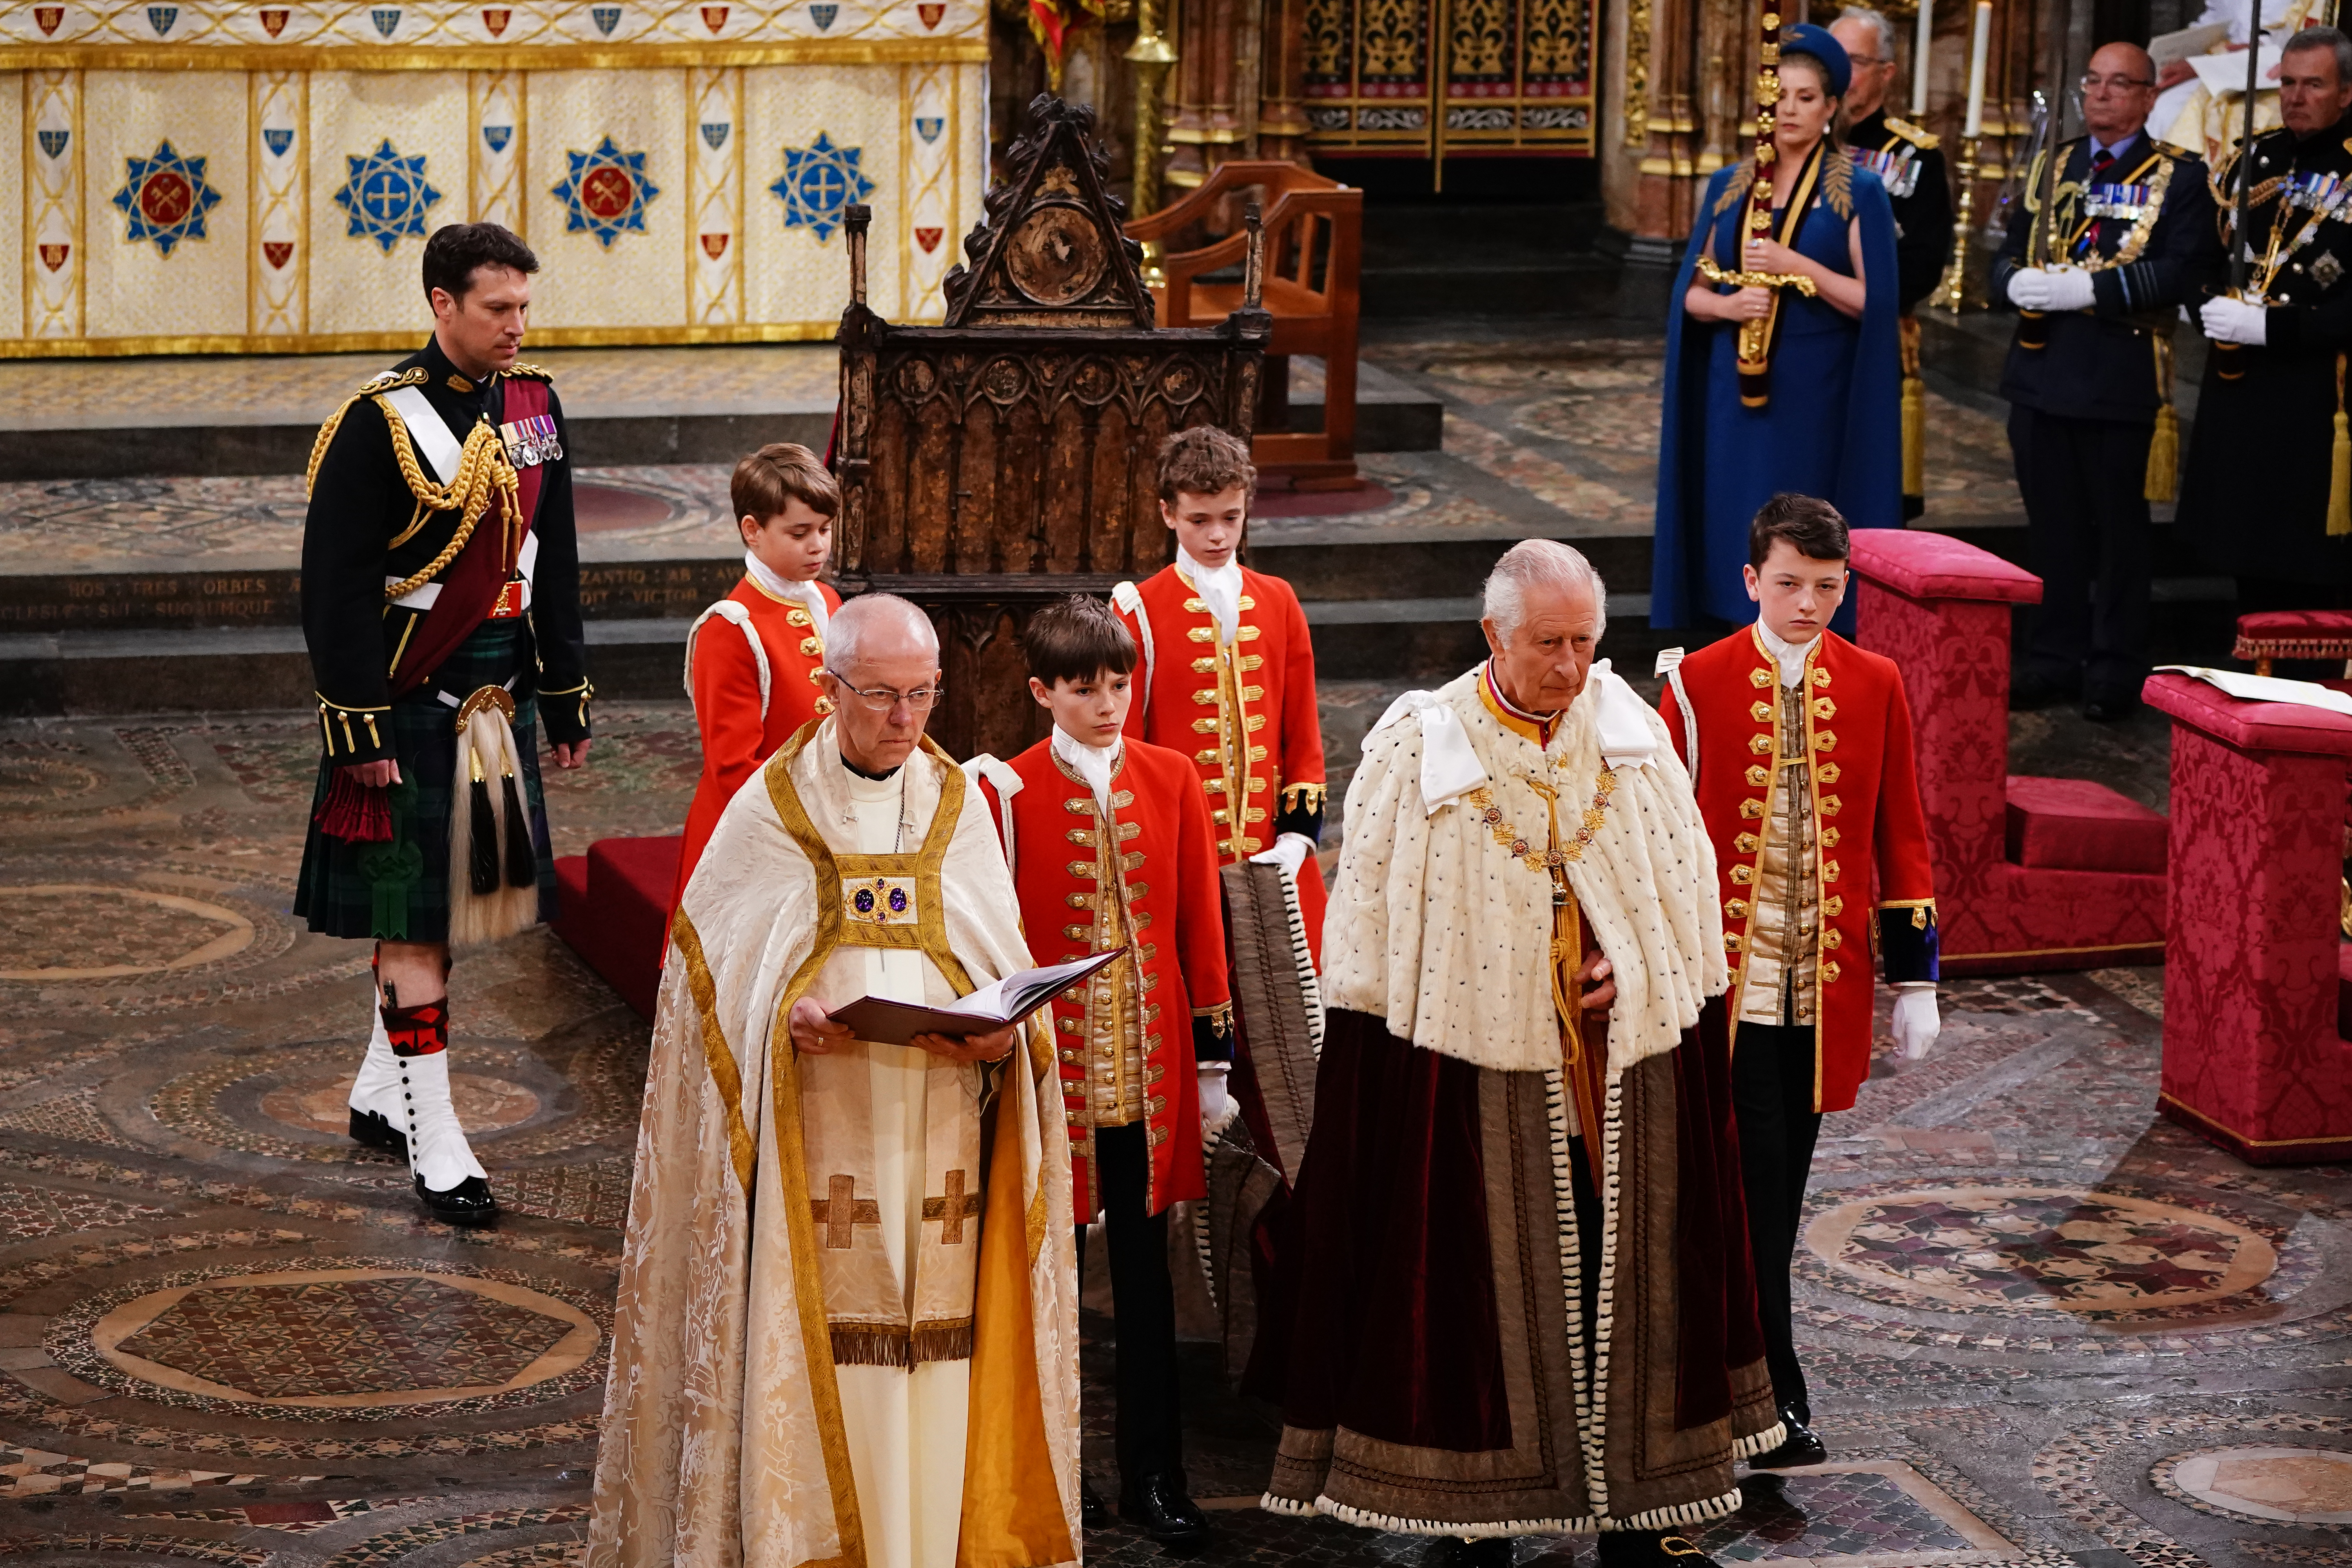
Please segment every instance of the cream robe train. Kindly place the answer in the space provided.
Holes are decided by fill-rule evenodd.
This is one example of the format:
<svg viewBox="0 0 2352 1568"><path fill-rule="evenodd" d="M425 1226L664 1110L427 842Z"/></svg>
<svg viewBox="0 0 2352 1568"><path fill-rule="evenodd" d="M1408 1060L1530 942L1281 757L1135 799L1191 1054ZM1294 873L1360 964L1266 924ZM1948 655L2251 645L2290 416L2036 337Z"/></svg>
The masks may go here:
<svg viewBox="0 0 2352 1568"><path fill-rule="evenodd" d="M598 1568L678 1563L695 1568L1055 1568L1077 1555L1077 1395L1067 1145L1058 1104L1038 1088L1054 1071L1050 1043L1033 1028L1012 1061L982 1072L920 1053L867 1047L796 1059L780 1022L800 994L836 1005L864 992L940 1000L1026 964L1014 894L984 812L965 809L964 778L929 742L898 775L872 788L840 765L830 720L805 727L731 801L680 904L657 1014L619 1300L588 1560Z"/></svg>

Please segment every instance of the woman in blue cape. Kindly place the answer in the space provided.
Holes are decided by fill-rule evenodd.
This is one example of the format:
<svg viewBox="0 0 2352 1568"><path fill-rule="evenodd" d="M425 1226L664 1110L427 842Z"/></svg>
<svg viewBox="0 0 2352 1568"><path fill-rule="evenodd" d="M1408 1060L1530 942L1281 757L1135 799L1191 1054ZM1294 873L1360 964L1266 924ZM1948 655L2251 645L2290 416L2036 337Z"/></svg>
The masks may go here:
<svg viewBox="0 0 2352 1568"><path fill-rule="evenodd" d="M1691 626L1699 614L1741 625L1754 616L1743 583L1752 517L1774 493L1799 492L1829 500L1854 528L1902 526L1900 408L1895 226L1885 187L1828 133L1852 74L1845 50L1821 26L1797 23L1781 31L1772 233L1739 246L1755 168L1750 161L1723 168L1710 181L1673 292L1668 331L1650 623L1658 627ZM1761 407L1745 405L1736 366L1740 322L1774 316L1768 397ZM1698 270L1702 256L1724 270L1803 276L1813 281L1817 298L1790 288L1734 287L1711 281ZM1838 628L1851 636L1851 607Z"/></svg>

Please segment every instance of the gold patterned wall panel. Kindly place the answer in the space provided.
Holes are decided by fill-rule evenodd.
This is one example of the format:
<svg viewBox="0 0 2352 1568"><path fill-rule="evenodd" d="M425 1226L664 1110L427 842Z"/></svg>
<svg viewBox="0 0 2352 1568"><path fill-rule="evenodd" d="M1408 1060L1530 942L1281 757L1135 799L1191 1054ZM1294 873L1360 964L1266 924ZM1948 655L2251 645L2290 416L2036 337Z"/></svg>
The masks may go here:
<svg viewBox="0 0 2352 1568"><path fill-rule="evenodd" d="M684 69L614 72L535 72L530 81L531 140L526 191L533 247L543 264L533 294L532 324L541 328L616 327L635 321L685 322L687 312L683 260L689 242L684 129L688 112Z"/></svg>
<svg viewBox="0 0 2352 1568"><path fill-rule="evenodd" d="M311 240L308 222L309 162L301 146L309 124L307 72L260 71L248 74L250 142L248 153L253 257L249 268L250 293L247 331L253 334L297 336L308 331L308 277Z"/></svg>
<svg viewBox="0 0 2352 1568"><path fill-rule="evenodd" d="M527 161L528 75L521 70L504 69L469 72L472 134L468 146L471 182L467 206L471 221L498 223L528 239L528 217L523 179Z"/></svg>
<svg viewBox="0 0 2352 1568"><path fill-rule="evenodd" d="M861 201L872 207L875 254L886 255L903 231L898 154L900 129L910 118L902 70L895 65L829 71L821 77L778 67L747 70L745 89L746 297L754 320L823 321L837 318L848 300L848 268L840 219L844 205ZM888 319L903 320L901 268L869 261L869 305Z"/></svg>
<svg viewBox="0 0 2352 1568"><path fill-rule="evenodd" d="M26 72L0 72L0 221L21 231L28 226L29 208L25 179L29 161L24 148L33 136L26 97L28 87ZM0 268L0 331L14 331L26 320L26 300L39 264L37 252L27 246L22 252L22 264Z"/></svg>
<svg viewBox="0 0 2352 1568"><path fill-rule="evenodd" d="M660 46L690 50L779 42L914 42L985 38L983 0L803 0L748 5L742 0L669 0L655 5L628 0L574 0L486 5L476 0L317 0L278 7L220 0L177 0L167 5L142 0L76 0L57 6L24 5L0 8L0 45L37 48L246 49L611 49Z"/></svg>
<svg viewBox="0 0 2352 1568"><path fill-rule="evenodd" d="M446 224L465 221L469 158L466 73L320 72L310 74L310 330L320 335L404 331L421 339L427 326L421 284L422 248L428 234Z"/></svg>
<svg viewBox="0 0 2352 1568"><path fill-rule="evenodd" d="M746 198L742 163L744 142L740 131L743 97L743 71L738 68L696 68L688 72L689 112L687 134L690 245L686 257L690 322L698 326L735 324L743 321L743 233Z"/></svg>
<svg viewBox="0 0 2352 1568"><path fill-rule="evenodd" d="M1594 143L1594 81L1599 0L1307 0L1305 95L1313 148L1331 152L1376 152L1438 158L1466 152L1591 154Z"/></svg>
<svg viewBox="0 0 2352 1568"><path fill-rule="evenodd" d="M86 140L82 204L87 246L85 330L91 336L184 337L245 333L247 325L252 245L245 195L249 178L247 82L243 72L85 72L80 136Z"/></svg>
<svg viewBox="0 0 2352 1568"><path fill-rule="evenodd" d="M84 285L88 262L84 199L86 142L80 133L82 73L72 70L38 70L12 75L22 91L11 124L25 139L11 162L16 197L8 209L22 211L22 265L10 269L19 288L17 311L26 338L69 339L80 336Z"/></svg>

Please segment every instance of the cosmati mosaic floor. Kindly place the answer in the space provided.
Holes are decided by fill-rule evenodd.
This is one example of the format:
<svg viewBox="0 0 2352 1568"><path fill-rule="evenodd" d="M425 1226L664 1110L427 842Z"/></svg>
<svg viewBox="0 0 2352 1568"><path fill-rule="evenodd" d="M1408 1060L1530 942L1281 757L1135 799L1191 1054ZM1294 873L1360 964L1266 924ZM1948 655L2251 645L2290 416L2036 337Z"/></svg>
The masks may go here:
<svg viewBox="0 0 2352 1568"><path fill-rule="evenodd" d="M1444 404L1442 451L1363 454L1359 466L1386 496L1344 516L1282 515L1315 510L1287 498L1270 499L1255 535L1262 542L1645 535L1654 512L1661 339L1560 334L1499 342L1430 337L1367 342L1364 354L1394 379ZM0 482L0 574L289 569L298 564L304 501L299 475ZM583 468L578 474L583 558L601 562L731 556L739 552L727 500L727 464ZM722 412L763 395L806 400L815 357L830 366L829 349L730 351L687 373L667 357L693 351L565 351L549 359L568 387L638 413L656 387L710 386L704 412ZM1928 401L1929 521L1939 528L2022 523L2003 432L1998 419L1930 392ZM58 374L57 406L82 423L107 419L146 384L123 379L125 367L96 363L0 367L0 428L35 417L33 374ZM223 389L232 409L274 395L277 407L331 409L334 393L376 364L335 359L264 362L255 386ZM219 377L165 364L157 395L192 403ZM1293 364L1295 396L1317 388L1313 368ZM1646 593L1647 583L1617 583L1617 593Z"/></svg>
<svg viewBox="0 0 2352 1568"><path fill-rule="evenodd" d="M578 1552L646 1031L559 943L533 932L456 971L458 1090L509 1216L492 1232L456 1232L418 1218L398 1167L337 1135L365 1001L362 952L300 931L286 914L313 742L296 714L202 721L68 722L0 727L0 1552L54 1560L184 1557L239 1563L557 1568ZM2126 970L1949 984L1945 1042L1928 1062L1881 1073L1826 1131L1798 1280L1800 1318L1832 1466L1749 1481L1741 1511L1699 1532L1720 1563L1801 1560L1828 1568L2006 1563L2112 1568L2352 1563L2352 1179L2336 1169L2250 1171L2154 1116L2162 973ZM1203 1344L1188 1350L1190 1465L1197 1491L1216 1502L1217 1561L1423 1564L1428 1543L1255 1510L1275 1431L1268 1415L1227 1392ZM676 824L697 771L690 720L677 705L608 709L590 770L549 777L559 848ZM1114 1325L1088 1314L1087 1420L1107 1451ZM1387 689L1333 686L1324 717L1341 766ZM1129 1564L1159 1554L1123 1526L1092 1539L1090 1555ZM1590 1544L1527 1540L1520 1561L1590 1559Z"/></svg>
<svg viewBox="0 0 2352 1568"><path fill-rule="evenodd" d="M402 1168L341 1137L341 1100L365 1023L364 952L307 934L287 913L316 752L301 714L0 724L0 1552L66 1563L177 1557L272 1568L560 1568L579 1552L646 1031L559 942L532 932L465 961L455 973L456 1091L507 1214L495 1231L457 1232L419 1219ZM1882 1071L1825 1132L1796 1292L1829 1467L1748 1481L1741 1510L1699 1532L1719 1563L1800 1560L1829 1568L2021 1563L2039 1568L2352 1567L2352 1177L2330 1169L2252 1172L2153 1116L2164 994L2157 969L1949 984L1945 1042L1927 1062ZM1262 537L1325 540L1637 534L1647 527L1655 447L1655 340L1565 336L1507 342L1473 334L1368 344L1384 370L1445 403L1444 450L1366 458L1384 493L1370 510L1266 518ZM0 487L0 572L291 563L300 517L299 480L260 478ZM1267 1414L1230 1394L1206 1344L1187 1347L1189 1467L1220 1528L1215 1562L1423 1564L1429 1543L1256 1510L1276 1431ZM691 720L679 704L604 705L591 768L548 777L559 854L604 837L674 830L699 771ZM722 468L599 469L583 515L587 552L611 559L727 553ZM2160 723L2101 731L2048 713L2012 726L2021 766L2094 775L2161 806L2166 739ZM1929 458L1934 521L2006 523L2017 510L1997 423L1933 399ZM1322 695L1335 785L1391 688L1335 682ZM1113 1324L1088 1313L1085 1420L1107 1493ZM677 366L585 354L565 375L606 376L608 396L658 401ZM1091 1538L1088 1555L1129 1565L1160 1554L1124 1527ZM111 366L67 367L59 397L102 404ZM1521 1563L1591 1561L1591 1544L1527 1540ZM350 368L320 363L319 385L268 396L329 399ZM27 395L0 374L0 416Z"/></svg>

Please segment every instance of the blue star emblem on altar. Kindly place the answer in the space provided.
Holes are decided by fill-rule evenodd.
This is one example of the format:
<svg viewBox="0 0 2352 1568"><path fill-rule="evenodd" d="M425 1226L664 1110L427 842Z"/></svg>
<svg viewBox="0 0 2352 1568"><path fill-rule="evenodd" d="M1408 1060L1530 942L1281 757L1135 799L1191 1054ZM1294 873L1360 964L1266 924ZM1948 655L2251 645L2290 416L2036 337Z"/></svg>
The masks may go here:
<svg viewBox="0 0 2352 1568"><path fill-rule="evenodd" d="M785 174L768 188L785 204L785 227L809 226L822 244L841 226L844 207L853 202L864 202L877 186L859 170L862 148L835 146L822 130L809 149L784 149Z"/></svg>
<svg viewBox="0 0 2352 1568"><path fill-rule="evenodd" d="M660 192L646 176L646 152L622 153L608 133L593 152L566 151L570 167L565 178L550 191L566 208L566 233L590 232L607 250L623 232L646 233L644 215L647 203Z"/></svg>
<svg viewBox="0 0 2352 1568"><path fill-rule="evenodd" d="M347 236L374 240L387 256L404 237L426 235L426 210L443 196L425 180L425 155L400 156L387 138L373 153L346 156L348 176L346 184L335 192L332 198L348 215Z"/></svg>
<svg viewBox="0 0 2352 1568"><path fill-rule="evenodd" d="M152 157L126 157L127 183L112 196L112 203L129 217L126 242L134 244L152 239L162 255L168 258L181 240L205 238L205 214L223 198L205 180L206 157L182 155L164 139Z"/></svg>

